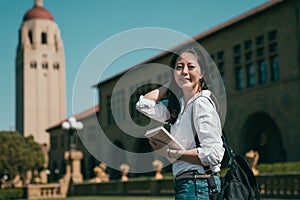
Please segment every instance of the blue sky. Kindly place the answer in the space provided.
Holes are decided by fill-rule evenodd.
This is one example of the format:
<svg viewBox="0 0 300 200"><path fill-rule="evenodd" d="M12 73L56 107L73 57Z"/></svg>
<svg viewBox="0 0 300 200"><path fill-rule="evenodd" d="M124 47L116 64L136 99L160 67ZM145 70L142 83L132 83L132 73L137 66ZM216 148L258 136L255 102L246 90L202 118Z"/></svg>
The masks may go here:
<svg viewBox="0 0 300 200"><path fill-rule="evenodd" d="M67 101L67 116L72 115L72 92L76 75L83 61L98 44L119 33L137 28L150 27L158 27L170 29L177 31L192 37L198 34L266 2L266 0L189 0L185 1L179 0L84 0L43 0L44 7L50 11L59 27L61 31L61 35L63 40L66 60L66 79ZM24 14L33 6L35 0L1 0L0 5L0 10L1 16L0 20L1 26L0 68L1 72L0 85L1 96L0 113L0 130L15 130L15 66L16 50L18 42L18 32L21 25ZM155 52L150 52L137 56L129 56L124 58L121 65L114 65L109 72L105 75L107 78L152 56ZM82 111L93 106L87 103L82 102L82 106L75 111L75 113Z"/></svg>

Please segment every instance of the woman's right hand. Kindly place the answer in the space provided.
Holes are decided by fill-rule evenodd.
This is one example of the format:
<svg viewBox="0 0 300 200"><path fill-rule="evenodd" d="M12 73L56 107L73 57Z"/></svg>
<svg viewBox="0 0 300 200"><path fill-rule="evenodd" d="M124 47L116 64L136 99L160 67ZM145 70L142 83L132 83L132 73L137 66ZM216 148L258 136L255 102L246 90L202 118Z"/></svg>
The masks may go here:
<svg viewBox="0 0 300 200"><path fill-rule="evenodd" d="M149 99L156 101L160 101L165 95L169 88L169 85L171 84L168 83L164 85L147 93L143 96L146 98Z"/></svg>

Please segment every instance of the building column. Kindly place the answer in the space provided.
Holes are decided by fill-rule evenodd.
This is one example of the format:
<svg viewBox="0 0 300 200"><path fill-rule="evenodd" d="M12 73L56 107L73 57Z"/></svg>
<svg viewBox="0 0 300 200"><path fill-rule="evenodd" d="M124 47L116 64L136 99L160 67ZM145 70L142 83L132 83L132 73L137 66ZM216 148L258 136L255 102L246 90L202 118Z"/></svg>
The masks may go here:
<svg viewBox="0 0 300 200"><path fill-rule="evenodd" d="M65 152L65 159L71 167L71 169L69 169L71 174L71 179L73 183L82 183L83 181L83 177L81 173L81 159L83 158L83 154L82 152L77 150L72 150L74 151L69 151Z"/></svg>

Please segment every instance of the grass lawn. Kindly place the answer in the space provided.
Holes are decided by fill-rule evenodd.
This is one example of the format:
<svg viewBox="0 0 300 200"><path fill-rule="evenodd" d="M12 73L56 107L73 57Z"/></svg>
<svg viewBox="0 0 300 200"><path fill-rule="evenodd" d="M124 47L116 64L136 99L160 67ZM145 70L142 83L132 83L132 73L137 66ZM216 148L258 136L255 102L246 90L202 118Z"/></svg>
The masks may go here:
<svg viewBox="0 0 300 200"><path fill-rule="evenodd" d="M159 197L161 196L155 197L141 197L119 196L85 196L83 197L69 197L65 199L55 199L58 200L122 200L120 199L125 200L161 200L159 199L166 200L172 200L175 198L173 197Z"/></svg>
<svg viewBox="0 0 300 200"><path fill-rule="evenodd" d="M143 196L139 197L121 196L84 196L82 197L69 197L65 199L54 199L57 200L172 200L175 198L173 197L163 197L159 196L155 197L141 197ZM284 200L282 199L274 199L264 198L267 200ZM53 200L52 198L51 200Z"/></svg>
<svg viewBox="0 0 300 200"><path fill-rule="evenodd" d="M155 197L147 197L143 196L137 197L138 196L133 197L127 196L84 196L82 197L69 197L65 199L54 199L57 200L172 200L175 198L173 197L163 197L159 196ZM263 199L270 200L285 200L283 199L275 199L265 198ZM53 200L52 198L51 200Z"/></svg>

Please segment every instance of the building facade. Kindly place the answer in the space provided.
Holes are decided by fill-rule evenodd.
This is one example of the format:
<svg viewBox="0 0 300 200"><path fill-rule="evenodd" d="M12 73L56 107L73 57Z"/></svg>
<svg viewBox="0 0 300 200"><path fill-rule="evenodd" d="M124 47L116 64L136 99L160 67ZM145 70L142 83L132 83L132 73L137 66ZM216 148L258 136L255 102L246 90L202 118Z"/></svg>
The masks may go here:
<svg viewBox="0 0 300 200"><path fill-rule="evenodd" d="M227 103L227 113L223 131L235 152L242 154L253 148L260 152L260 163L268 163L300 160L300 154L298 150L299 142L300 118L300 107L298 103L300 99L300 0L274 0L261 5L194 37L199 44L204 47L214 61L218 68L226 89ZM85 122L89 124L99 123L109 140L119 147L132 152L146 152L151 150L147 139L143 139L126 134L121 127L133 122L140 126L147 126L150 120L135 110L135 105L140 95L157 86L151 82L168 82L170 78L170 73L145 67L145 64L160 64L167 65L171 57L170 52L164 52L130 69L138 72L128 74L129 70L114 76L98 84L99 96L98 122ZM122 84L118 83L127 74L128 82ZM141 74L148 74L152 74L153 81ZM94 134L85 127L86 134ZM110 148L104 151L110 155ZM52 136L54 129L49 131ZM151 124L156 127L159 124Z"/></svg>
<svg viewBox="0 0 300 200"><path fill-rule="evenodd" d="M65 59L62 38L61 40L60 31L50 12L44 8L42 0L35 0L33 8L29 9L24 16L22 24L19 33L19 43L17 48L16 65L16 129L25 136L33 135L35 141L41 144L45 144L50 145L49 134L45 131L49 126L65 118L66 114L66 101L65 78Z"/></svg>
<svg viewBox="0 0 300 200"><path fill-rule="evenodd" d="M228 107L226 121L224 128L224 132L230 139L230 144L240 153L244 153L250 149L257 149L260 154L260 162L269 162L296 161L300 159L300 155L297 149L299 144L297 139L291 139L298 137L300 117L300 107L297 103L300 99L300 93L299 80L300 76L299 49L299 32L300 20L298 11L300 6L299 1L289 0L287 1L271 1L265 4L247 12L238 17L226 22L215 29L199 35L198 40L212 55L224 79L225 87L226 85Z"/></svg>
<svg viewBox="0 0 300 200"><path fill-rule="evenodd" d="M296 161L300 159L300 154L297 150L300 126L300 107L297 103L300 99L300 84L299 43L300 31L299 14L300 2L295 0L282 1L278 0L268 2L219 25L198 35L194 39L207 50L218 67L226 89L227 101L227 113L226 120L223 130L236 153L244 153L251 149L257 149L260 154L260 162L266 163L271 162ZM99 122L107 132L112 141L117 140L123 141L121 146L133 148L132 144L128 144L123 133L118 130L118 126L113 122L111 101L125 102L110 98L115 85L126 72L98 84L100 104ZM149 64L155 63L168 64L170 57L169 52L165 52L145 62ZM131 97L129 108L133 108L139 96L147 92L147 85L143 85ZM136 110L132 109L129 114L133 120L142 124L145 119ZM124 85L116 99L131 94L130 85ZM130 81L131 85L150 82L148 80L138 80L133 77ZM119 110L126 109L126 105L119 105ZM124 118L124 124L132 119ZM134 151L140 152L137 144ZM155 77L157 72L149 71Z"/></svg>

